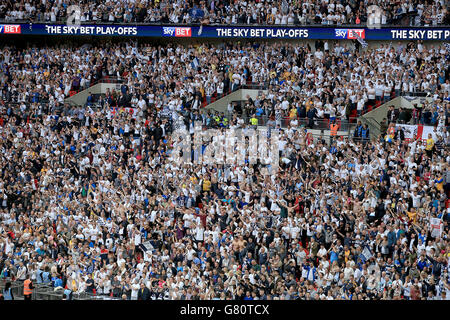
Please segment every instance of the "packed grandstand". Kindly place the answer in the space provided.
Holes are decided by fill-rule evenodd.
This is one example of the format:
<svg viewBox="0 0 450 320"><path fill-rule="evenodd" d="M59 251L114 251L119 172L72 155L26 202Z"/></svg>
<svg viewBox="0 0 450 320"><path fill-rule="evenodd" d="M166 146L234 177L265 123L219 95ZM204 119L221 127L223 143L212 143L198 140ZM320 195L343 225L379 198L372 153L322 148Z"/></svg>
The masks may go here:
<svg viewBox="0 0 450 320"><path fill-rule="evenodd" d="M367 0L363 1L349 0L328 0L324 1L310 0L306 1L290 0L277 1L269 0L237 1L222 0L194 1L153 1L145 0L127 1L123 0L91 1L48 1L28 0L20 2L5 0L0 6L0 19L10 22L24 20L36 22L54 22L66 20L71 11L67 9L76 4L76 18L83 22L134 23L168 23L183 24L198 23L223 25L234 24L247 24L290 25L297 24L308 25L312 24L333 25L358 24L368 22L367 8L376 5L381 14L379 24L396 24L414 26L448 25L450 17L446 0L396 1L381 1Z"/></svg>
<svg viewBox="0 0 450 320"><path fill-rule="evenodd" d="M21 44L5 40L0 46L0 291L3 299L21 298L28 293L35 299L47 299L53 292L66 298L148 300L448 300L450 296L449 259L449 208L450 176L449 163L450 51L443 42L411 41L370 43L363 48L358 41L321 40L315 41L245 40L181 42L124 39L69 42L59 39L42 43L28 38ZM172 1L81 1L81 22L143 23L266 24L360 24L366 20L363 12L373 1L329 1ZM219 135L227 131L265 129L269 136L277 136L277 168L245 156L242 163L200 162L198 152L190 153L186 162L173 161L175 149L196 134L196 128ZM383 24L401 23L410 26L448 25L448 10L442 1L376 1L384 13ZM0 6L0 20L9 21L57 22L64 18L71 1L4 1ZM102 93L92 93L95 84L114 84ZM224 99L240 92L244 97L217 107ZM74 97L85 94L84 103L74 103ZM253 139L243 143L248 155ZM378 111L379 124L369 115ZM201 155L210 142L202 141ZM30 280L36 290L27 287Z"/></svg>

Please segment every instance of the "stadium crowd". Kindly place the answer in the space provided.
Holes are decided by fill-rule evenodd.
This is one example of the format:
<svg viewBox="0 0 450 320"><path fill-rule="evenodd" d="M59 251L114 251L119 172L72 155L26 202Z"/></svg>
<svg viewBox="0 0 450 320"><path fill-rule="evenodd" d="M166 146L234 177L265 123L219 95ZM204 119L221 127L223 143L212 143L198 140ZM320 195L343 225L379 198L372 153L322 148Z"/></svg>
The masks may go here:
<svg viewBox="0 0 450 320"><path fill-rule="evenodd" d="M448 120L449 76L445 48L418 46L382 47L359 52L340 44L313 50L304 44L239 44L153 47L127 44L96 47L31 47L25 50L3 47L0 58L2 87L0 129L1 137L0 210L0 276L4 279L45 283L72 291L137 300L160 299L301 299L310 300L409 299L449 300L450 287L448 271L450 258L447 201L450 189ZM208 126L208 117L201 113L201 100L212 84L219 95L249 81L253 83L267 83L270 90L253 101L249 100L249 108L277 114L271 128L280 132L280 170L263 176L261 164L223 165L178 163L171 160L172 148L179 142L172 139L172 132L181 120L189 131L196 120ZM328 104L340 110L346 103L357 108L361 93L371 103L389 100L395 90L428 92L433 100L430 107L439 111L437 125L443 133L438 142L429 137L425 146L419 141L408 142L400 136L334 139L330 144L322 139L308 140L304 128L296 126L279 127L281 109L294 120L302 117L290 109L320 110ZM83 88L104 76L119 77L123 80L121 91L100 98L101 109L65 106L64 99L73 90ZM241 114L232 110L231 116L223 126L230 128L248 127ZM441 222L442 229L437 231L429 224L432 217ZM132 114L121 107L110 111L114 105L136 107Z"/></svg>
<svg viewBox="0 0 450 320"><path fill-rule="evenodd" d="M1 84L0 99L5 102L16 102L25 114L56 113L77 116L85 109L64 106L64 99L106 77L122 81L121 90L113 90L100 97L92 95L87 100L87 106L99 105L107 109L111 107L134 107L142 117L147 109L156 110L162 115L176 121L182 116L186 122L201 117L207 126L211 126L216 116L229 117L236 112L247 119L255 115L261 119L270 119L281 125L282 119L291 119L295 123L296 119L312 128L316 120L353 118L399 95L429 94L441 106L450 95L448 53L443 45L426 47L421 43L399 43L396 47L386 44L366 50L354 50L353 44L323 41L317 41L312 49L309 44L275 43L232 43L216 45L206 44L185 46L170 44L163 46L138 45L131 43L111 44L107 47L71 46L29 47L25 49L5 47L0 51ZM265 90L255 99L248 99L244 106L229 104L226 115L200 114L201 107L246 84L256 85Z"/></svg>
<svg viewBox="0 0 450 320"><path fill-rule="evenodd" d="M215 0L201 1L150 1L146 0L128 1L120 0L98 1L49 1L29 0L18 2L7 0L0 5L0 19L7 21L29 20L35 22L56 22L61 21L72 14L82 22L91 23L105 22L122 23L190 23L219 24L265 24L270 25L317 24L328 25L359 24L367 21L367 10L376 4L381 15L376 22L383 24L399 24L413 26L429 26L449 23L450 16L444 0L420 1L406 1L342 0L332 0L322 1L312 0L304 1L292 0L274 1L270 0L236 1L219 1ZM70 8L74 5L78 6L77 12Z"/></svg>

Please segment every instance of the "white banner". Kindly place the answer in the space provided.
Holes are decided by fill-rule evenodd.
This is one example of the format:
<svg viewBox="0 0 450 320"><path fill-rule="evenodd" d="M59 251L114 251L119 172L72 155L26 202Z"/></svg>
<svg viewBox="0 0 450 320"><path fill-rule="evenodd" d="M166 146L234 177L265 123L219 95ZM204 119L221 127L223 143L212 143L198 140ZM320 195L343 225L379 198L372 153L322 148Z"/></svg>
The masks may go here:
<svg viewBox="0 0 450 320"><path fill-rule="evenodd" d="M433 139L436 141L438 140L437 133L439 129L438 129L433 126L412 125L402 124L396 124L395 129L399 131L401 127L402 128L405 134L405 139L408 139L415 140L418 135L419 135L420 139L428 139L428 134L431 133Z"/></svg>
<svg viewBox="0 0 450 320"><path fill-rule="evenodd" d="M437 129L433 126L423 126L422 137L420 138L424 139L428 139L428 134L430 134L431 132L432 137L435 142L439 139L438 138L436 134Z"/></svg>
<svg viewBox="0 0 450 320"><path fill-rule="evenodd" d="M443 223L441 219L437 218L430 218L430 224L431 232L431 236L435 238L439 237L440 238L442 234L443 230Z"/></svg>
<svg viewBox="0 0 450 320"><path fill-rule="evenodd" d="M395 124L397 125L395 126L396 132L401 129L403 129L405 135L405 139L415 139L417 135L417 125Z"/></svg>

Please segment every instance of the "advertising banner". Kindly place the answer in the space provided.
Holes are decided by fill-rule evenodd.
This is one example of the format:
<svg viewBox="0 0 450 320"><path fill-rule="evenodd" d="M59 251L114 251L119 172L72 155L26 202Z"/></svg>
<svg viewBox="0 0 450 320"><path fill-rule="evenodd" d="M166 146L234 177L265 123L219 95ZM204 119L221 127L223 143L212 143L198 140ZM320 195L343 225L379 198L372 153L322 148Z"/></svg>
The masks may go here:
<svg viewBox="0 0 450 320"><path fill-rule="evenodd" d="M157 25L126 25L90 24L74 25L52 24L32 23L28 24L8 24L0 25L0 36L16 34L27 35L48 35L71 36L116 36L149 37L172 37L195 38L211 38L250 39L254 38L269 39L324 39L333 40L340 39L387 40L434 40L445 41L450 39L450 28L433 28L429 27L417 28L384 28L376 29L362 28L328 27L274 26L191 26Z"/></svg>
<svg viewBox="0 0 450 320"><path fill-rule="evenodd" d="M415 140L418 135L418 126L416 125L397 124L396 124L395 127L396 131L403 129L404 135L405 135L405 139Z"/></svg>
<svg viewBox="0 0 450 320"><path fill-rule="evenodd" d="M395 127L396 131L402 129L405 135L405 139L414 140L418 138L422 140L424 140L428 139L428 134L431 134L433 139L436 141L438 140L438 132L440 129L433 126L417 125L396 124Z"/></svg>
<svg viewBox="0 0 450 320"><path fill-rule="evenodd" d="M437 128L433 126L423 126L422 137L422 139L428 139L428 134L431 134L432 137L435 142L438 140L438 135L437 135L439 130L442 130L442 128Z"/></svg>

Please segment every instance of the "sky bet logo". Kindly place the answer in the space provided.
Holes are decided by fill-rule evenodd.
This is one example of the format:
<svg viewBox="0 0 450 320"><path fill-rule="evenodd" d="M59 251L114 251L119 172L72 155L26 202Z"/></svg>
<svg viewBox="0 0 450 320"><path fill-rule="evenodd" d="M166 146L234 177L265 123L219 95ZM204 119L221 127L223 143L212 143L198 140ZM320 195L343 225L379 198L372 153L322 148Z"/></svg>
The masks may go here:
<svg viewBox="0 0 450 320"><path fill-rule="evenodd" d="M0 25L0 35L1 33L6 34L21 34L21 26L19 25Z"/></svg>
<svg viewBox="0 0 450 320"><path fill-rule="evenodd" d="M163 36L167 36L184 37L190 37L192 36L191 27L163 27Z"/></svg>
<svg viewBox="0 0 450 320"><path fill-rule="evenodd" d="M356 36L357 33L362 39L365 39L365 30L363 29L335 29L335 37L339 39L357 39Z"/></svg>

